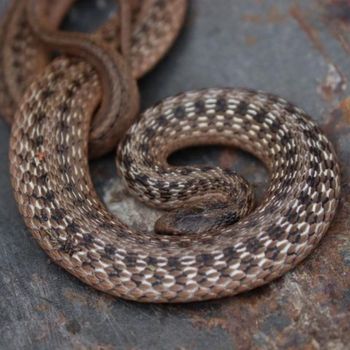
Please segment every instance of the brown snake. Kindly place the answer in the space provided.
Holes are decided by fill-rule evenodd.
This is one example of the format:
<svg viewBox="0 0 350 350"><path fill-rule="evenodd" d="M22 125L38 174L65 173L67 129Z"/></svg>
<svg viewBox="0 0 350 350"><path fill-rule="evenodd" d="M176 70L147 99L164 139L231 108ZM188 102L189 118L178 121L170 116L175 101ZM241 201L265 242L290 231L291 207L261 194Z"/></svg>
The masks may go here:
<svg viewBox="0 0 350 350"><path fill-rule="evenodd" d="M93 65L99 73L103 92L102 104L93 120L90 138L90 156L97 157L114 149L119 140L131 124L138 111L138 94L136 85L132 77L139 78L151 69L165 54L175 39L183 23L186 7L186 0L176 0L169 2L162 0L133 0L134 15L132 28L122 31L128 20L124 21L124 26L120 24L119 15L114 16L93 35L57 31L58 26L74 0L13 0L3 22L0 38L3 54L0 63L0 107L6 120L11 122L17 106L26 88L34 78L49 62L48 47L81 57ZM119 44L130 41L129 57L122 57L119 53ZM128 7L129 0L119 0L122 9ZM126 105L121 103L122 94L129 94ZM130 64L131 72L127 69ZM27 17L26 10L30 13Z"/></svg>
<svg viewBox="0 0 350 350"><path fill-rule="evenodd" d="M117 164L131 193L149 204L166 209L179 208L161 218L157 225L158 234L133 231L106 210L94 191L88 169L88 141L90 120L100 100L100 85L98 75L91 65L77 59L61 58L54 61L28 89L23 98L12 129L10 152L12 184L20 210L28 227L41 246L55 262L83 281L95 288L122 298L145 302L183 302L204 300L228 296L257 287L278 277L295 266L311 252L325 233L335 214L340 192L340 171L332 145L320 130L303 111L282 99L270 94L241 89L212 89L188 92L165 100L144 112L138 122L133 125L119 145ZM263 201L252 210L252 193L248 184L234 172L217 168L199 167L172 167L167 162L168 155L179 148L191 145L208 143L234 146L252 153L264 163L270 172L270 184Z"/></svg>

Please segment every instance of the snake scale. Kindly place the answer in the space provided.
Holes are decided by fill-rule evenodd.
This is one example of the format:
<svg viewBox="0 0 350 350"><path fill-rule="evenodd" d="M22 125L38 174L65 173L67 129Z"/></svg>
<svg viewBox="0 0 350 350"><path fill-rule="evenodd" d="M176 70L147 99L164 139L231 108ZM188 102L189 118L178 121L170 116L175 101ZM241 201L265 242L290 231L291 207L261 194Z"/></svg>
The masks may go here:
<svg viewBox="0 0 350 350"><path fill-rule="evenodd" d="M118 147L117 166L130 193L149 204L170 211L156 222L156 234L132 230L120 220L109 213L94 191L88 168L88 158L90 123L101 100L101 86L99 74L93 66L81 59L64 57L54 60L29 87L23 96L12 127L10 151L11 178L16 199L27 226L40 245L54 261L81 280L97 289L122 298L143 302L188 302L231 296L267 283L293 268L313 250L327 230L335 214L340 194L340 172L337 158L332 146L324 134L302 110L281 98L264 92L233 88L192 91L168 98L145 111L124 136ZM168 164L167 159L171 153L187 145L220 144L240 148L253 154L265 164L270 174L270 183L263 201L254 207L251 187L245 180L231 170L201 166L175 167ZM128 94L123 94L120 102L128 104Z"/></svg>

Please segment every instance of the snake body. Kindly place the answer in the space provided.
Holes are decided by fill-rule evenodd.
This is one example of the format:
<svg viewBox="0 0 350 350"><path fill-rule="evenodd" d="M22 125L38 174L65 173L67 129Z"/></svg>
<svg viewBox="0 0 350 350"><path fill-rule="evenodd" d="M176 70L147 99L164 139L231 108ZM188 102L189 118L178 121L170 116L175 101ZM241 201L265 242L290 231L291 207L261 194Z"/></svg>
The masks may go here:
<svg viewBox="0 0 350 350"><path fill-rule="evenodd" d="M335 213L340 191L339 168L332 146L320 130L303 111L280 98L259 92L235 89L213 89L185 93L169 99L146 111L126 136L119 150L118 163L122 172L127 172L126 180L130 189L142 199L158 204L165 203L177 206L203 190L214 193L225 191L228 182L214 169L187 168L175 170L165 160L169 152L189 144L218 143L239 147L252 153L265 163L271 174L271 182L263 202L249 214L236 223L230 222L216 230L188 235L162 235L133 231L106 210L94 191L89 175L87 158L89 123L97 102L95 97L99 87L97 75L88 64L60 59L51 65L26 93L12 129L10 158L12 182L21 213L33 235L54 261L88 284L98 289L122 298L144 302L187 302L229 296L264 284L282 275L307 256L325 233ZM62 102L69 106L63 113L61 108ZM79 88L74 87L78 72ZM68 99L66 91L73 91ZM199 183L197 176L205 181ZM46 94L48 87L52 93Z"/></svg>
<svg viewBox="0 0 350 350"><path fill-rule="evenodd" d="M75 58L79 57L85 61L90 62L99 74L101 85L101 92L102 98L101 105L93 120L92 127L92 131L90 135L90 155L93 157L98 157L112 150L128 128L138 113L139 107L138 91L135 80L132 78L130 68L125 58L115 50L113 50L107 45L95 40L91 35L83 33L67 33L51 29L42 13L45 8L39 0L29 1L27 9L29 23L34 34L46 45L69 54ZM123 23L121 30L123 35L121 35L121 42L129 41L129 31L125 32L124 23L130 21L130 10L126 0L119 1L121 8L121 13L120 18ZM122 46L122 54L125 56L129 54L128 49Z"/></svg>
<svg viewBox="0 0 350 350"><path fill-rule="evenodd" d="M128 43L117 39L114 30L124 23L113 20L92 37L78 36L73 37L57 32L57 26L71 1L61 2L50 26L36 21L37 12L25 14L22 0L14 0L15 5L5 22L4 28L32 27L31 35L47 45L58 39L60 48L69 53L76 53L80 58L67 57L59 58L50 63L18 98L19 104L11 132L10 159L11 180L18 206L27 226L40 245L55 262L92 287L121 298L143 302L188 302L231 296L267 283L293 268L311 252L325 233L335 214L340 192L340 173L337 158L331 144L322 132L302 110L279 97L258 91L239 89L211 89L188 92L166 99L143 113L122 139L117 151L117 166L129 191L140 200L169 211L156 224L156 233L134 231L108 212L94 191L88 168L90 126L106 89L115 87L120 95L115 108L126 112L135 101L126 80L131 76L137 77L152 67L175 37L181 25L186 4L184 0L169 1L157 0L134 1L134 26L129 54L130 75L122 64L113 63L114 52ZM241 148L259 158L270 172L270 184L263 201L254 208L252 189L244 179L230 170L197 166L176 168L168 164L167 158L173 152L188 145L219 144ZM0 73L5 79L0 87L1 105L14 109L17 104L9 86L21 83L13 77L20 72L20 64L13 65L13 74L6 77L2 61ZM124 134L132 117L120 115L115 124L121 128L118 139ZM7 35L21 42L21 36L13 36L14 30L0 32L0 40L8 44ZM28 40L24 50L34 49L46 55L45 49ZM112 80L105 76L109 71L109 61L115 73ZM50 19L50 11L45 6L41 9ZM10 50L9 58L14 58L14 51ZM28 63L29 70L36 70Z"/></svg>
<svg viewBox="0 0 350 350"><path fill-rule="evenodd" d="M175 0L170 2L163 0L118 0L120 7L131 7L133 20L131 27L123 34L123 29L127 24L119 12L94 33L90 34L64 32L57 29L74 0L51 1L43 0L13 0L0 30L0 42L3 52L0 63L0 108L6 120L11 122L17 107L25 90L35 77L49 62L49 54L52 49L62 51L67 54L77 56L90 63L98 71L101 82L101 92L102 104L99 111L93 120L90 138L90 155L94 157L100 156L111 151L131 124L138 112L138 95L136 83L132 78L138 79L150 70L165 54L177 36L183 24L187 4L186 0ZM128 57L121 57L120 52L126 44L130 46Z"/></svg>

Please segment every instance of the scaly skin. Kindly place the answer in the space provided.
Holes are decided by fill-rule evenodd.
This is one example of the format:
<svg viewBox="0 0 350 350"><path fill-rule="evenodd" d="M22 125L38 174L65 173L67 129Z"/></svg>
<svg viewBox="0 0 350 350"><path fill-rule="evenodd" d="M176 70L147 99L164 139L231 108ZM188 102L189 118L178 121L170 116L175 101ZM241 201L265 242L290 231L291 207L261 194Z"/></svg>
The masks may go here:
<svg viewBox="0 0 350 350"><path fill-rule="evenodd" d="M118 14L112 18L94 34L69 33L56 30L74 0L53 1L43 0L28 1L24 0L13 0L9 10L4 19L0 36L0 43L3 50L0 65L0 108L6 121L12 122L14 113L25 89L37 74L47 65L49 48L59 49L68 54L73 54L88 60L100 74L101 87L104 91L101 108L94 119L90 137L90 157L96 157L111 151L131 124L138 112L138 94L136 85L131 76L138 78L150 70L166 53L177 36L182 26L187 6L187 0L175 0L170 2L162 0L128 1L122 0L121 4L130 4L133 11L133 24L130 29L130 40L128 31L120 27L121 22L128 24L129 20L120 21ZM119 55L120 45L125 48L130 41L130 47L126 61ZM129 94L128 106L121 106L119 102L122 94ZM26 5L30 11L27 18ZM132 71L128 73L128 65Z"/></svg>
<svg viewBox="0 0 350 350"><path fill-rule="evenodd" d="M181 207L197 195L223 196L232 204L233 196L225 196L228 189L236 194L233 199L239 202L247 189L237 176L218 169L194 168L174 169L166 163L168 153L185 146L206 143L217 143L238 147L252 153L263 161L270 172L271 183L261 204L237 223L230 222L200 234L169 236L134 231L109 213L98 198L93 188L88 169L88 148L89 122L98 103L100 88L97 74L88 63L60 58L50 65L39 79L30 86L24 97L12 129L10 150L11 176L16 199L27 226L40 245L55 262L86 283L95 288L118 297L143 302L188 302L231 296L267 283L293 268L313 250L327 230L335 214L340 192L340 172L336 156L330 143L320 130L303 111L280 98L265 93L236 89L213 89L189 92L167 99L144 113L136 124L132 127L119 147L118 165L131 192L143 201L166 208ZM248 209L249 200L241 204Z"/></svg>

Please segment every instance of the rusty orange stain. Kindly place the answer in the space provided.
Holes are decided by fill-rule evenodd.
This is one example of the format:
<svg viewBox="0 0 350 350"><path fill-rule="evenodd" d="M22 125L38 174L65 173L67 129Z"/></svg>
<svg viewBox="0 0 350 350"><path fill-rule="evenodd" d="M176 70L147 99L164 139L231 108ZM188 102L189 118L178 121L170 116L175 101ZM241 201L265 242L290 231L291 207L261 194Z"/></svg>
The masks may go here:
<svg viewBox="0 0 350 350"><path fill-rule="evenodd" d="M215 317L201 317L198 315L193 315L192 319L191 320L193 325L198 327L201 328L207 328L211 329L219 327L227 331L229 331L230 327L227 320L223 318Z"/></svg>
<svg viewBox="0 0 350 350"><path fill-rule="evenodd" d="M315 48L325 57L329 59L328 55L321 41L318 33L316 29L312 27L312 26L307 20L304 13L302 11L299 6L295 4L295 5L291 6L290 9L290 15L295 19L299 26L306 34L312 43Z"/></svg>
<svg viewBox="0 0 350 350"><path fill-rule="evenodd" d="M326 1L326 3L322 0L318 0L319 6L324 8L324 15L323 22L329 29L331 33L340 44L346 53L350 54L350 44L347 37L347 34L349 30L349 23L348 18L350 15L350 1L346 0L330 0Z"/></svg>
<svg viewBox="0 0 350 350"><path fill-rule="evenodd" d="M255 36L251 35L246 35L245 40L246 45L251 46L255 45L257 42L257 38Z"/></svg>
<svg viewBox="0 0 350 350"><path fill-rule="evenodd" d="M343 117L346 121L346 122L350 123L350 96L349 96L342 101L341 102L339 106L340 109L343 113Z"/></svg>
<svg viewBox="0 0 350 350"><path fill-rule="evenodd" d="M255 23L256 24L261 22L262 20L261 16L260 15L252 14L246 14L242 16L242 19L247 22Z"/></svg>
<svg viewBox="0 0 350 350"><path fill-rule="evenodd" d="M275 5L273 5L266 14L246 14L241 17L244 21L256 24L271 23L278 23L282 22L288 18L288 15L285 14L281 12L279 8Z"/></svg>
<svg viewBox="0 0 350 350"><path fill-rule="evenodd" d="M282 22L288 18L288 16L287 15L282 13L276 5L273 5L270 9L268 13L267 18L268 22L273 23L278 23Z"/></svg>
<svg viewBox="0 0 350 350"><path fill-rule="evenodd" d="M35 306L34 305L34 310L40 312L46 312L50 310L50 305L49 305L46 303L42 303L40 304L39 304Z"/></svg>
<svg viewBox="0 0 350 350"><path fill-rule="evenodd" d="M291 6L289 11L291 16L295 19L301 29L307 36L316 50L323 56L325 60L329 65L329 69L327 75L325 79L318 88L319 91L325 100L328 101L332 100L335 94L340 93L344 91L346 87L346 81L338 66L332 62L331 58L323 44L320 38L318 30L312 26L312 24L307 20L307 16L297 4Z"/></svg>
<svg viewBox="0 0 350 350"><path fill-rule="evenodd" d="M325 7L327 19L337 22L337 24L342 24L348 27L349 26L350 12L350 1L348 0L329 0L325 2L324 0L322 1L319 0L320 5Z"/></svg>

